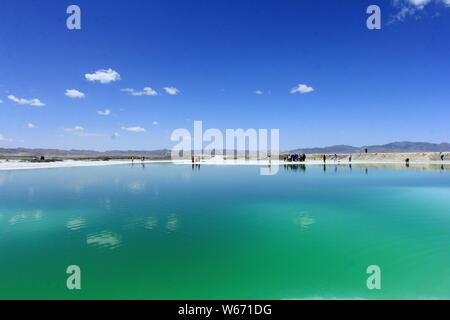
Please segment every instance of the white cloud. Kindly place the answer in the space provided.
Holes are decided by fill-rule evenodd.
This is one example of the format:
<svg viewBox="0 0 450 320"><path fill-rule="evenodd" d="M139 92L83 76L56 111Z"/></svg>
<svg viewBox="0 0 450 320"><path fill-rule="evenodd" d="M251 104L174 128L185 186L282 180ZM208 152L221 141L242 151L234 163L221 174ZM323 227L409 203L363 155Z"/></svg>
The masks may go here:
<svg viewBox="0 0 450 320"><path fill-rule="evenodd" d="M145 128L139 127L140 126L136 126L134 127L121 127L122 130L133 132L144 132L146 131Z"/></svg>
<svg viewBox="0 0 450 320"><path fill-rule="evenodd" d="M73 133L77 136L82 137L100 137L104 136L104 134L94 133L92 133L81 131Z"/></svg>
<svg viewBox="0 0 450 320"><path fill-rule="evenodd" d="M291 89L290 93L292 94L299 93L303 94L313 92L314 90L315 89L304 84L299 84L299 85Z"/></svg>
<svg viewBox="0 0 450 320"><path fill-rule="evenodd" d="M399 10L392 18L391 23L397 21L403 21L406 17L411 16L418 14L423 11L426 6L432 3L439 5L443 5L450 8L450 0L392 0L395 7L399 8Z"/></svg>
<svg viewBox="0 0 450 320"><path fill-rule="evenodd" d="M3 102L0 98L0 104L3 103Z"/></svg>
<svg viewBox="0 0 450 320"><path fill-rule="evenodd" d="M133 92L132 95L138 96L145 95L154 96L159 94L156 91L150 87L146 87L142 89L144 90L140 92Z"/></svg>
<svg viewBox="0 0 450 320"><path fill-rule="evenodd" d="M36 98L32 99L28 99L18 98L13 95L8 95L8 99L9 99L19 104L24 105L39 106L37 107L44 106L46 105L40 101L40 100Z"/></svg>
<svg viewBox="0 0 450 320"><path fill-rule="evenodd" d="M7 138L2 134L0 134L0 142L12 142L15 140ZM23 140L16 140L19 142L23 142Z"/></svg>
<svg viewBox="0 0 450 320"><path fill-rule="evenodd" d="M65 95L68 97L73 98L85 98L85 94L75 89L66 89Z"/></svg>
<svg viewBox="0 0 450 320"><path fill-rule="evenodd" d="M27 126L29 129L35 129L39 127L31 123L28 123Z"/></svg>
<svg viewBox="0 0 450 320"><path fill-rule="evenodd" d="M107 116L111 114L111 110L107 109L106 109L102 111L101 110L97 112L98 114L103 116Z"/></svg>
<svg viewBox="0 0 450 320"><path fill-rule="evenodd" d="M65 128L62 130L70 132L79 131L77 132L81 131L84 131L84 128L80 126L76 126L72 128Z"/></svg>
<svg viewBox="0 0 450 320"><path fill-rule="evenodd" d="M410 3L415 6L422 8L432 0L406 0Z"/></svg>
<svg viewBox="0 0 450 320"><path fill-rule="evenodd" d="M167 94L172 95L176 95L180 93L180 92L177 88L173 87L165 87L163 88Z"/></svg>
<svg viewBox="0 0 450 320"><path fill-rule="evenodd" d="M157 121L153 121L153 125L159 125L159 122Z"/></svg>
<svg viewBox="0 0 450 320"><path fill-rule="evenodd" d="M120 135L120 134L116 132L114 134L113 132L112 139L114 139L121 136Z"/></svg>
<svg viewBox="0 0 450 320"><path fill-rule="evenodd" d="M81 137L97 137L104 136L103 134L86 132L84 128L80 126L76 126L72 128L65 128L62 130L69 132L73 132L74 135Z"/></svg>
<svg viewBox="0 0 450 320"><path fill-rule="evenodd" d="M134 89L129 88L121 89L121 91L126 92L127 92L132 95L137 96L144 96L142 95L155 96L159 93L150 87L146 87L141 91L137 91Z"/></svg>
<svg viewBox="0 0 450 320"><path fill-rule="evenodd" d="M257 90L253 92L258 95L262 95L264 93L260 90Z"/></svg>
<svg viewBox="0 0 450 320"><path fill-rule="evenodd" d="M121 80L121 77L119 73L115 71L110 68L111 69L105 69L97 70L95 73L91 74L85 74L85 78L90 81L98 81L103 84L106 84L115 81Z"/></svg>

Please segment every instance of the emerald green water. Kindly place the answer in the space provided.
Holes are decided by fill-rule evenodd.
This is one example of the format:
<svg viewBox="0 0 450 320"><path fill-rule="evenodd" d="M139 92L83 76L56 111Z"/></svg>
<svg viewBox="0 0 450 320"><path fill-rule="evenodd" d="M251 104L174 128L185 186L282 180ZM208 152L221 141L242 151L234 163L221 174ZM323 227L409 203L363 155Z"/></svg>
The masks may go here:
<svg viewBox="0 0 450 320"><path fill-rule="evenodd" d="M188 165L152 164L144 167L128 165L16 171L0 171L0 298L101 299L331 299L429 299L450 298L450 168L423 171L413 169L352 167L310 166L288 171L282 167L276 176L261 176L257 166L203 166L194 172ZM82 290L66 289L66 268L70 265L80 265ZM382 290L369 290L366 286L368 265L380 265Z"/></svg>

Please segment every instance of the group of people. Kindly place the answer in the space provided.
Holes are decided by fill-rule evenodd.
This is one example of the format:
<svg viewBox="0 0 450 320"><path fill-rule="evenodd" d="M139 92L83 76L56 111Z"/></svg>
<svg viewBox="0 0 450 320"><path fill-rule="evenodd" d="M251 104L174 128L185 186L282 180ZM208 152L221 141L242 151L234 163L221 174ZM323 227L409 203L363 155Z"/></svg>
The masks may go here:
<svg viewBox="0 0 450 320"><path fill-rule="evenodd" d="M284 157L284 161L287 162L305 162L306 158L306 154L304 153L302 154L289 154Z"/></svg>
<svg viewBox="0 0 450 320"><path fill-rule="evenodd" d="M134 162L136 159L133 155L131 158L132 163L134 163ZM146 160L144 156L142 156L141 159L142 163L143 162Z"/></svg>
<svg viewBox="0 0 450 320"><path fill-rule="evenodd" d="M333 155L333 159L335 162L339 160L339 158L337 154L336 153ZM348 157L348 162L352 162L352 154L349 154ZM322 155L324 156L322 158L324 163L326 163L327 158L326 155Z"/></svg>

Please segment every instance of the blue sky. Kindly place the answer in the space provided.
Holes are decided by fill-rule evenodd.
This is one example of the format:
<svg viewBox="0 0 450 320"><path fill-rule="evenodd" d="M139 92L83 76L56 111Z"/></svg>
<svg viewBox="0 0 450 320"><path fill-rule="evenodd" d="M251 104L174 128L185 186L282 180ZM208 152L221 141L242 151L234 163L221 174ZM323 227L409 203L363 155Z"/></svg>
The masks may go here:
<svg viewBox="0 0 450 320"><path fill-rule="evenodd" d="M450 97L450 0L338 1L325 0L265 1L234 0L220 1L100 1L39 1L3 0L0 14L0 147L27 147L93 149L99 150L171 148L175 143L170 141L171 132L178 127L193 130L193 120L202 120L205 128L279 128L282 149L340 144L360 145L377 144L403 140L437 142L449 141ZM81 7L82 30L66 29L66 8L73 3ZM372 4L381 6L382 30L368 30L366 8ZM85 96L77 99L77 92L70 91L72 98L65 94L73 88ZM306 90L294 90L301 83ZM109 73L95 72L112 69Z"/></svg>

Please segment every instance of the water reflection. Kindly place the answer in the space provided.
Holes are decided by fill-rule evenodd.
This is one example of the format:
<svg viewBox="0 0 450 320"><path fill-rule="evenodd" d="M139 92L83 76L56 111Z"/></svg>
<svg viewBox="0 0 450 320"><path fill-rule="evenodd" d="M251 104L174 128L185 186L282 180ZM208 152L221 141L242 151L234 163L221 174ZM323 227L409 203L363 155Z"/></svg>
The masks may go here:
<svg viewBox="0 0 450 320"><path fill-rule="evenodd" d="M43 215L43 211L41 210L34 210L36 211L26 212L21 212L15 215L8 220L9 224L14 225L20 223L31 221L37 221L41 220Z"/></svg>
<svg viewBox="0 0 450 320"><path fill-rule="evenodd" d="M66 224L66 227L71 230L73 231L77 231L85 227L86 223L86 221L84 218L80 217L81 218L73 218L68 220Z"/></svg>
<svg viewBox="0 0 450 320"><path fill-rule="evenodd" d="M303 231L304 231L310 228L310 226L316 223L316 220L312 217L304 213L301 213L301 214L293 219L294 224L300 226L300 230Z"/></svg>
<svg viewBox="0 0 450 320"><path fill-rule="evenodd" d="M141 165L140 165L142 169L145 169L145 163L143 162L141 162ZM132 167L130 168L134 168L135 166L134 162L132 162L130 166Z"/></svg>
<svg viewBox="0 0 450 320"><path fill-rule="evenodd" d="M146 217L143 222L143 226L145 229L152 230L157 227L158 223L158 221L156 217L152 216L148 217Z"/></svg>
<svg viewBox="0 0 450 320"><path fill-rule="evenodd" d="M170 216L169 214L168 220L166 226L166 231L169 233L175 232L178 228L179 227L179 223L178 219L175 214L171 214Z"/></svg>
<svg viewBox="0 0 450 320"><path fill-rule="evenodd" d="M300 172L305 172L306 170L306 165L304 164L291 164L289 165L284 165L284 169L285 171Z"/></svg>
<svg viewBox="0 0 450 320"><path fill-rule="evenodd" d="M104 198L106 199L101 199L99 200L100 206L104 208L107 211L111 211L112 207L112 202L110 198Z"/></svg>
<svg viewBox="0 0 450 320"><path fill-rule="evenodd" d="M105 230L97 233L95 233L88 235L86 239L86 243L91 246L110 249L114 249L120 246L122 242L122 237L109 231Z"/></svg>
<svg viewBox="0 0 450 320"><path fill-rule="evenodd" d="M136 181L134 182L130 182L127 187L128 187L128 190L132 192L138 192L142 191L145 187L145 183L143 182Z"/></svg>
<svg viewBox="0 0 450 320"><path fill-rule="evenodd" d="M28 189L28 199L29 201L33 200L34 197L36 192L34 187L30 186Z"/></svg>
<svg viewBox="0 0 450 320"><path fill-rule="evenodd" d="M409 162L397 163L357 163L353 162L346 164L338 164L340 163L332 164L287 164L283 165L285 171L294 172L305 172L306 169L315 168L322 166L322 171L325 173L331 169L334 173L338 173L338 171L347 170L352 173L354 169L362 170L364 174L368 175L370 169L400 170L407 170L405 169L420 171L438 171L442 172L450 170L450 164L424 163L413 163Z"/></svg>

